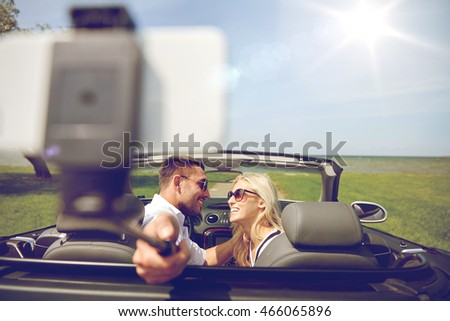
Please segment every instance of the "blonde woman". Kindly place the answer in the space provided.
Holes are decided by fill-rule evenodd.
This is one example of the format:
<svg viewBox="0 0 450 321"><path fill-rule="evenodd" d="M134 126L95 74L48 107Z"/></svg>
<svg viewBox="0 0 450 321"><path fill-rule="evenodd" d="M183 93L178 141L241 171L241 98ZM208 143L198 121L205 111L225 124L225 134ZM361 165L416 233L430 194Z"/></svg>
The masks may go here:
<svg viewBox="0 0 450 321"><path fill-rule="evenodd" d="M255 173L242 174L235 179L232 190L228 194L228 201L230 208L230 222L234 224L232 243L233 243L233 255L238 265L246 267L254 266L255 262L259 255L269 243L283 231L281 223L280 210L277 191L273 183L266 175Z"/></svg>

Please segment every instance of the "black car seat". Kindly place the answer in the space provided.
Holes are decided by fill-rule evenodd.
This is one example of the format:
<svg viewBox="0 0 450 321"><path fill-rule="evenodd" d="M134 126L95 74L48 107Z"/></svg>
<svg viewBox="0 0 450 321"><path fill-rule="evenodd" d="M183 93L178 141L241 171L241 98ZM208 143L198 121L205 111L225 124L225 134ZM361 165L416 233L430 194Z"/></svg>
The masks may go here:
<svg viewBox="0 0 450 321"><path fill-rule="evenodd" d="M285 232L276 238L268 245L255 262L255 266L301 268L309 269L326 268L340 269L355 268L377 268L377 261L368 249L363 246L363 238L362 227L359 220L350 205L337 202L305 202L301 203L292 203L286 206L282 213L282 221Z"/></svg>
<svg viewBox="0 0 450 321"><path fill-rule="evenodd" d="M135 250L136 238L121 232L114 220L120 219L125 224L130 224L139 225L144 216L144 206L138 198L130 194L124 194L118 203L121 208L116 210L123 216L119 218L116 212L111 215L104 214L99 216L88 216L72 215L65 213L60 213L57 220L57 231L67 235L51 244L44 254L42 259L53 260L62 260L79 261L100 262L131 263L133 254Z"/></svg>

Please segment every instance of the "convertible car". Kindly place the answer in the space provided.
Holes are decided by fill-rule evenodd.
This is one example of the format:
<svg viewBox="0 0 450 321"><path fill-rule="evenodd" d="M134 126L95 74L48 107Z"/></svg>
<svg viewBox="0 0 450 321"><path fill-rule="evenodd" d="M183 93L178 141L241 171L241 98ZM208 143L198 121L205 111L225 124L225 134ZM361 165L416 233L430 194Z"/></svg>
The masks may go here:
<svg viewBox="0 0 450 321"><path fill-rule="evenodd" d="M348 204L339 201L339 184L343 168L331 159L294 155L252 152L225 151L214 153L192 155L205 163L211 197L204 202L201 215L186 219L191 239L205 249L229 239L232 234L226 195L235 177L241 172L264 172L275 182L278 189L285 233L270 245L258 259L254 268L236 267L232 260L224 267L187 266L181 276L168 283L156 286L149 285L136 275L135 267L131 262L136 237L140 237L139 224L143 217L143 205L148 204L158 188L157 169L168 155L141 155L134 159L134 168L130 177L131 190L115 200L110 215L99 217L75 217L63 213L59 214L55 225L23 233L1 237L0 242L0 300L263 300L450 300L450 255L445 251L420 245L373 228L371 223L382 223L389 215L381 204L359 201Z"/></svg>

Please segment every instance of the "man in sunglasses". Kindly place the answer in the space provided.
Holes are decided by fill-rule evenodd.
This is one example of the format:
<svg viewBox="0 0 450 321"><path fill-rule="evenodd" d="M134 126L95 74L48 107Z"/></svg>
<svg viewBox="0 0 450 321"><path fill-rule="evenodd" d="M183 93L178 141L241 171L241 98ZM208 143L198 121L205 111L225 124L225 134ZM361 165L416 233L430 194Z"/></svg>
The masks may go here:
<svg viewBox="0 0 450 321"><path fill-rule="evenodd" d="M145 207L145 215L143 223L144 232L153 237L174 242L177 246L177 251L169 256L161 256L158 251L143 241L138 240L137 248L132 261L136 264L137 273L149 284L157 284L166 282L180 275L186 265L223 265L232 257L232 247L231 240L206 250L201 248L189 238L187 227L183 226L185 216L194 216L200 214L204 200L209 197L208 184L202 163L186 157L170 157L162 165L159 172L160 193L154 195L152 202Z"/></svg>

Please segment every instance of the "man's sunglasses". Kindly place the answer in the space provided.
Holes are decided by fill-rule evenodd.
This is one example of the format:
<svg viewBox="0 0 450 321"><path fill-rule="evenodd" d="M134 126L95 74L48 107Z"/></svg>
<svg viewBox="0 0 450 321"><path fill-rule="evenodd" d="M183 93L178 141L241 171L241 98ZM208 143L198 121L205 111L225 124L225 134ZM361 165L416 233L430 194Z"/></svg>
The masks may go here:
<svg viewBox="0 0 450 321"><path fill-rule="evenodd" d="M208 181L209 180L205 179L198 181L193 180L186 176L182 175L179 176L181 177L190 180L196 183L204 193L207 190L208 186Z"/></svg>
<svg viewBox="0 0 450 321"><path fill-rule="evenodd" d="M236 192L229 191L227 197L228 197L228 201L233 195L237 202L240 202L243 198L245 194L245 193L249 193L253 194L258 195L257 193L252 191L241 188L240 188L235 191Z"/></svg>

